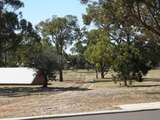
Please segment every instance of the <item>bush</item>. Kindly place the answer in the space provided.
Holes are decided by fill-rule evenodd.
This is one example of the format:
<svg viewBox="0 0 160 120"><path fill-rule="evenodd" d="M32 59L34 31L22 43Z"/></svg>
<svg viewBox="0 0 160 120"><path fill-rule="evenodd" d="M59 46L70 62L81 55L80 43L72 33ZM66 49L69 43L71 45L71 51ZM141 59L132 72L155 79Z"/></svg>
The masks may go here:
<svg viewBox="0 0 160 120"><path fill-rule="evenodd" d="M44 49L34 57L33 56L32 62L32 66L35 68L39 70L44 74L45 78L45 82L43 86L43 87L47 87L48 82L48 78L51 73L52 75L55 74L55 73L58 69L58 63L57 56L54 49L52 48L47 48L45 49Z"/></svg>

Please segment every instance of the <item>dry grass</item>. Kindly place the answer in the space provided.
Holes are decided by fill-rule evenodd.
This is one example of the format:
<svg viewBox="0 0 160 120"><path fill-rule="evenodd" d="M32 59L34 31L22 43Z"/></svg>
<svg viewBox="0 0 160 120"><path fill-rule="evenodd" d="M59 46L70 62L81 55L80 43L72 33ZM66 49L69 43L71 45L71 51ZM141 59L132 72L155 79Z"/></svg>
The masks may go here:
<svg viewBox="0 0 160 120"><path fill-rule="evenodd" d="M153 70L149 71L149 72L145 77L145 78L154 79L160 79L160 70L158 69Z"/></svg>
<svg viewBox="0 0 160 120"><path fill-rule="evenodd" d="M88 71L65 71L64 76L65 74L65 80L63 83L57 82L53 82L51 86L50 84L48 89L43 89L39 86L0 86L0 118L9 117L15 117L30 116L51 114L64 113L78 112L93 111L102 110L115 109L117 105L131 103L153 102L160 101L160 70L151 70L145 78L145 82L141 83L134 83L134 86L129 88L125 87L121 87L112 83L109 79L105 80L95 80L95 75L94 71L86 72Z"/></svg>

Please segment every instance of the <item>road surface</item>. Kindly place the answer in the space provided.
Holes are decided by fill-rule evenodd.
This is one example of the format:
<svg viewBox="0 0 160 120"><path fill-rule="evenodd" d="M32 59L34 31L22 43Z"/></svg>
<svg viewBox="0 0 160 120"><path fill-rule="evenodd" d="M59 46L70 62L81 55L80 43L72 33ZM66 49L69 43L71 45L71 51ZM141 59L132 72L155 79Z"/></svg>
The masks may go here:
<svg viewBox="0 0 160 120"><path fill-rule="evenodd" d="M121 113L107 114L93 115L72 117L60 118L55 118L45 119L46 120L160 120L160 110L153 110L151 111L145 111L135 112ZM42 120L42 119L38 119L41 120ZM44 117L43 119L44 120Z"/></svg>

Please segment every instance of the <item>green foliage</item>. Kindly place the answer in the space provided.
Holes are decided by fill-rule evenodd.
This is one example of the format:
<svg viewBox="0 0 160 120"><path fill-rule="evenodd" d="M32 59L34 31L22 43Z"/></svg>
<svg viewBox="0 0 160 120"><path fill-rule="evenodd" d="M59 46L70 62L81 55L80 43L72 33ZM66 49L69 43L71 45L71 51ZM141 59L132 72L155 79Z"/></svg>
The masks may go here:
<svg viewBox="0 0 160 120"><path fill-rule="evenodd" d="M84 22L87 25L94 23L98 29L104 29L114 47L112 50L112 63L111 61L112 68L117 74L119 79L124 81L127 86L127 80L137 79L138 81L142 81L142 76L146 74L150 69L156 66L159 61L160 56L159 53L160 48L159 47L159 24L160 20L159 9L159 2L156 0L151 1L145 0L137 1L139 0L107 0L97 1L91 0L93 1L88 3L87 14L83 16ZM96 44L87 49L90 51L98 51L96 48L97 44L94 38L95 33L95 38L99 35L95 32L92 38L93 39L92 43ZM90 56L95 59L97 57L96 53ZM89 61L94 62L93 59ZM90 52L88 52L89 56Z"/></svg>
<svg viewBox="0 0 160 120"><path fill-rule="evenodd" d="M48 82L48 78L51 73L52 75L55 74L55 73L58 69L59 68L58 63L58 58L56 54L55 48L51 47L53 46L49 46L47 47L43 47L45 48L41 49L41 52L39 52L35 55L37 56L32 56L32 58L30 62L31 62L30 65L31 63L31 67L33 67L41 71L45 77L46 82L44 83L43 87L47 87Z"/></svg>
<svg viewBox="0 0 160 120"><path fill-rule="evenodd" d="M159 37L160 37L160 24L159 26L160 20L160 4L159 0L98 0L100 1L94 0L90 0L87 10L87 15L84 15L84 23L89 24L92 22L93 22L102 27L106 27L106 25L113 24L116 22L118 23L121 22L121 24L126 23L134 25L132 26L136 26L140 29L144 29ZM87 2L87 0L82 0L84 1Z"/></svg>
<svg viewBox="0 0 160 120"><path fill-rule="evenodd" d="M27 55L33 50L34 53L34 50L40 41L40 37L39 36L33 28L31 23L21 17L21 12L19 13L16 11L20 8L23 7L23 3L19 0L3 0L3 5L1 10L0 8L0 21L4 21L2 22L0 22L0 66L5 66L5 67L21 65L25 66L27 65L28 57Z"/></svg>
<svg viewBox="0 0 160 120"><path fill-rule="evenodd" d="M74 16L68 15L64 17L56 17L56 16L51 19L49 19L45 21L40 22L39 25L37 25L38 30L40 31L44 39L46 39L51 42L51 43L55 45L56 49L58 54L62 54L63 50L67 47L67 45L72 43L74 39L75 40L77 36L77 30L79 29L77 23L77 18Z"/></svg>
<svg viewBox="0 0 160 120"><path fill-rule="evenodd" d="M117 46L114 51L115 51L114 54L114 59L112 64L112 68L117 74L118 79L123 80L125 81L125 85L127 85L126 81L128 80L132 80L134 76L140 72L141 72L137 63L138 61L139 63L139 60L140 54L138 49L133 46L125 44L124 44Z"/></svg>
<svg viewBox="0 0 160 120"><path fill-rule="evenodd" d="M63 81L63 75L62 71L64 66L63 65L63 60L65 48L67 48L68 45L72 44L72 43L77 37L79 29L79 26L77 24L77 19L76 17L71 15L68 15L64 17L57 17L55 16L51 19L49 19L45 21L40 22L38 26L37 24L37 28L40 32L43 37L43 39L47 40L53 44L55 45L57 56L58 54L59 65L60 81Z"/></svg>
<svg viewBox="0 0 160 120"><path fill-rule="evenodd" d="M86 38L87 34L87 31L85 27L83 27L83 28L78 30L77 33L77 39L73 42L75 42L73 48L72 46L71 50L73 54L78 54L82 56L83 56L83 54L86 48L87 42Z"/></svg>
<svg viewBox="0 0 160 120"><path fill-rule="evenodd" d="M55 49L52 47L47 47L49 48L42 49L41 52L37 53L37 56L34 56L34 59L32 59L32 63L31 64L36 68L42 71L43 73L48 74L52 72L55 72L58 68L58 63L57 65L58 59L55 53L56 53Z"/></svg>
<svg viewBox="0 0 160 120"><path fill-rule="evenodd" d="M0 22L0 66L7 66L8 60L8 55L10 55L12 50L15 50L17 46L21 40L21 35L15 32L21 30L19 26L20 26L19 18L15 11L23 6L23 3L21 1L17 0L13 1L14 0L5 0L1 2L2 5L0 11L0 21L4 21L2 22ZM14 9L13 11L11 10Z"/></svg>
<svg viewBox="0 0 160 120"><path fill-rule="evenodd" d="M87 31L85 27L84 27L78 31L78 36L76 40L75 40L72 48L71 49L73 55L70 55L68 60L70 61L70 65L69 63L70 67L72 64L72 68L80 69L84 69L86 68L88 69L90 65L89 64L85 59L84 54L84 53L87 48L87 42L86 38L87 34Z"/></svg>
<svg viewBox="0 0 160 120"><path fill-rule="evenodd" d="M136 43L129 45L124 43L115 47L114 54L114 59L112 65L112 69L117 73L117 77L115 77L119 80L124 80L126 87L127 85L127 81L129 80L130 82L135 79L136 80L140 82L142 82L142 76L146 75L150 69L151 69L158 64L160 53L159 55L160 50L160 46L152 42L145 43L142 41L136 41Z"/></svg>
<svg viewBox="0 0 160 120"><path fill-rule="evenodd" d="M128 10L128 14L126 14L131 16L129 16L132 20L133 18L132 23L132 24L136 24L138 27L142 27L149 31L153 34L157 36L158 37L160 37L160 24L159 26L160 20L160 1L158 0L138 0L140 1L136 0L123 0L123 2L126 7L123 8Z"/></svg>
<svg viewBox="0 0 160 120"><path fill-rule="evenodd" d="M111 58L112 50L112 45L107 37L106 33L104 31L100 30L92 30L88 35L89 42L86 50L84 54L86 59L92 64L94 64L98 70L99 69L101 72L101 77L104 78L104 72L110 68L110 64L112 57Z"/></svg>
<svg viewBox="0 0 160 120"><path fill-rule="evenodd" d="M68 55L68 59L67 57L68 62L66 64L67 68L70 69L89 69L90 68L90 64L86 61L83 55L78 55L80 54L76 55Z"/></svg>

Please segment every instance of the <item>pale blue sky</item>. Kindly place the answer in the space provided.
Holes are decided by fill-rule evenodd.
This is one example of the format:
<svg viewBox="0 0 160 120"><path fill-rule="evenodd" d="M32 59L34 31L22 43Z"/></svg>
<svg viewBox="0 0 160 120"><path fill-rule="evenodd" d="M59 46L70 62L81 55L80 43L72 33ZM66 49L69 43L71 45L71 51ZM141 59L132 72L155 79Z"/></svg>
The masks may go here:
<svg viewBox="0 0 160 120"><path fill-rule="evenodd" d="M81 25L82 23L82 14L85 13L85 6L79 3L80 0L21 0L24 2L25 6L22 10L23 14L23 17L32 22L34 26L35 25L39 23L39 22L48 18L50 18L54 15L60 16L71 15L69 14L77 16L80 22Z"/></svg>

